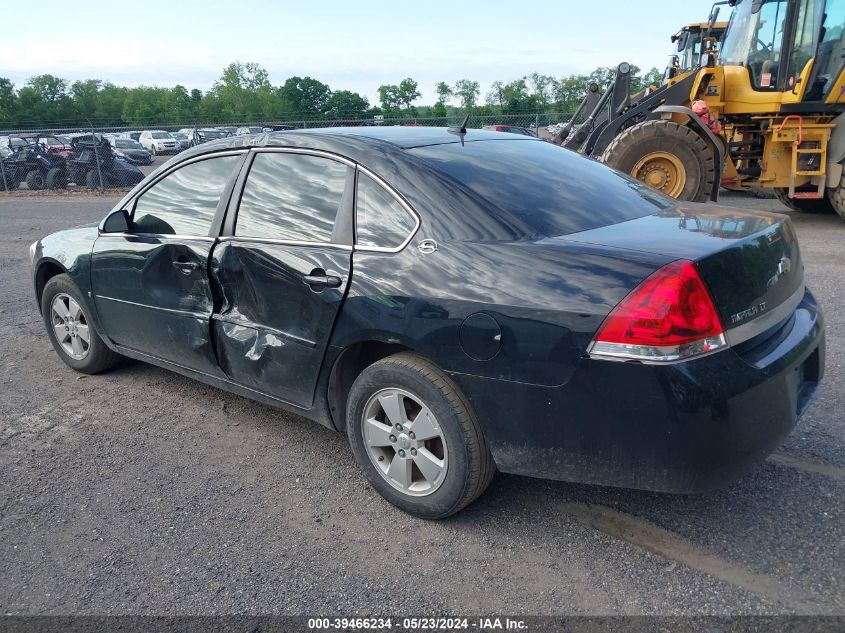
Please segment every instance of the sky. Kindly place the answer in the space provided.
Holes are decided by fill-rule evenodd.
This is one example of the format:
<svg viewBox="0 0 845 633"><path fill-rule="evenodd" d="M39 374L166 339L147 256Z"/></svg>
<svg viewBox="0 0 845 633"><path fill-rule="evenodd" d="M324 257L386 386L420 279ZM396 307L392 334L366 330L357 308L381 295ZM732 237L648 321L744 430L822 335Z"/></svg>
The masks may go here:
<svg viewBox="0 0 845 633"><path fill-rule="evenodd" d="M3 23L7 24L0 49L0 77L7 77L19 88L33 75L50 73L68 80L99 79L122 85L183 86L208 90L231 61L256 62L268 71L272 85L281 85L290 75L311 76L338 90L355 90L377 105L377 86L410 77L418 81L422 105L434 103L436 82L453 83L463 77L481 82L481 100L494 80L508 81L535 72L561 77L627 61L645 69L666 66L672 47L668 38L685 23L706 20L713 0L692 0L658 3L659 11L627 0L585 1L560 0L502 1L353 2L346 0L285 1L155 0L38 0L36 17L31 0L2 0ZM728 19L725 6L720 19Z"/></svg>

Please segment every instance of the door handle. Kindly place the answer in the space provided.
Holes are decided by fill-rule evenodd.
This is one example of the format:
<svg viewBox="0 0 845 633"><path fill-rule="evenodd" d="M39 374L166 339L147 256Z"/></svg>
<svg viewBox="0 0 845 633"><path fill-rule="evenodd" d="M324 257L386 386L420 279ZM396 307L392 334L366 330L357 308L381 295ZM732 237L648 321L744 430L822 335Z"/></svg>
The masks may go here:
<svg viewBox="0 0 845 633"><path fill-rule="evenodd" d="M180 270L183 274L188 275L200 268L200 264L196 262L182 261L177 260L172 262L173 266Z"/></svg>
<svg viewBox="0 0 845 633"><path fill-rule="evenodd" d="M304 283L311 286L312 290L327 288L336 288L340 287L342 280L338 276L322 274L317 274L305 275L303 278Z"/></svg>

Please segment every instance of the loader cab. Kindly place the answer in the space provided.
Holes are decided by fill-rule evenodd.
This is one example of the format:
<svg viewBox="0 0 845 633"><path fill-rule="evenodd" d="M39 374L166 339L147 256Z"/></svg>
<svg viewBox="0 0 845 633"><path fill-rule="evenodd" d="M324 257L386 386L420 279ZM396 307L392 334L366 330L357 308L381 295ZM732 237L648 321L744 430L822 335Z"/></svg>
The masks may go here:
<svg viewBox="0 0 845 633"><path fill-rule="evenodd" d="M706 40L710 41L717 50L728 24L727 22L715 22L711 28L708 23L696 23L686 25L670 38L673 45L673 50L670 63L664 75L664 83L680 74L688 73L701 65L702 56L708 48Z"/></svg>
<svg viewBox="0 0 845 633"><path fill-rule="evenodd" d="M845 27L845 0L736 0L732 16L723 40L719 64L725 68L726 82L726 100L751 102L762 106L761 94L769 94L773 98L767 100L776 111L781 104L794 104L804 102L832 102L834 88L842 85L843 63L843 31ZM747 73L747 81L730 81L731 74L735 77ZM749 88L759 96L743 95Z"/></svg>

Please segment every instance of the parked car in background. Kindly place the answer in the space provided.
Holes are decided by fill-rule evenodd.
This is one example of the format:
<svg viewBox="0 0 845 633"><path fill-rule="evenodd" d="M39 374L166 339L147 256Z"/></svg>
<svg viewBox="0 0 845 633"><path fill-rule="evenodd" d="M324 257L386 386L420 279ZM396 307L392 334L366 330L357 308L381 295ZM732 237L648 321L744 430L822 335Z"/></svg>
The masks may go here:
<svg viewBox="0 0 845 633"><path fill-rule="evenodd" d="M187 134L180 132L171 132L171 134L177 142L177 148L179 152L190 147L190 140Z"/></svg>
<svg viewBox="0 0 845 633"><path fill-rule="evenodd" d="M263 132L266 130L260 126L245 126L237 128L235 136L254 134L258 134Z"/></svg>
<svg viewBox="0 0 845 633"><path fill-rule="evenodd" d="M727 484L761 462L783 442L814 397L825 368L823 311L807 288L795 230L787 216L676 201L607 166L537 139L488 131L391 126L309 130L262 136L247 148L236 139L222 139L187 151L125 196L98 225L51 234L30 246L33 286L49 340L64 364L91 375L115 366L126 355L305 416L347 434L353 456L373 488L396 506L424 518L441 518L457 512L485 490L497 469L513 474L679 493L703 492ZM213 395L196 406L214 406Z"/></svg>
<svg viewBox="0 0 845 633"><path fill-rule="evenodd" d="M191 147L210 141L232 136L228 131L217 128L190 128L187 133L190 140L190 145ZM185 130L180 130L181 132Z"/></svg>
<svg viewBox="0 0 845 633"><path fill-rule="evenodd" d="M236 135L238 128L237 126L219 126L215 128L217 129L227 133L227 135L232 136Z"/></svg>
<svg viewBox="0 0 845 633"><path fill-rule="evenodd" d="M152 156L139 142L129 139L110 139L110 143L115 155L134 165L147 165L152 164L153 160Z"/></svg>
<svg viewBox="0 0 845 633"><path fill-rule="evenodd" d="M178 144L175 138L168 132L161 130L147 130L142 132L138 140L141 145L154 156L160 154L172 154L178 152Z"/></svg>
<svg viewBox="0 0 845 633"><path fill-rule="evenodd" d="M484 125L482 129L515 134L537 138L536 132L530 128L509 125L496 124L492 125Z"/></svg>
<svg viewBox="0 0 845 633"><path fill-rule="evenodd" d="M132 140L139 141L140 137L142 133L141 131L127 131L119 133L119 138L127 138Z"/></svg>

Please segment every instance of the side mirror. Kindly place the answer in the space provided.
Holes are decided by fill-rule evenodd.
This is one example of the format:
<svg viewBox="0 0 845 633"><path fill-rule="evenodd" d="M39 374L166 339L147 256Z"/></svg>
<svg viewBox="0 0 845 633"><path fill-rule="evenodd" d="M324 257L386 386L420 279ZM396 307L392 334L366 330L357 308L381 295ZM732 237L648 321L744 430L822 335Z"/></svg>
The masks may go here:
<svg viewBox="0 0 845 633"><path fill-rule="evenodd" d="M683 31L683 33L678 37L677 42L677 50L679 53L684 51L687 45L689 38L689 31Z"/></svg>
<svg viewBox="0 0 845 633"><path fill-rule="evenodd" d="M714 5L710 14L708 22L708 26L711 30L713 28L717 20L718 16L720 12L720 7Z"/></svg>
<svg viewBox="0 0 845 633"><path fill-rule="evenodd" d="M130 221L128 212L124 209L120 209L110 214L103 223L101 232L106 233L124 233L129 232Z"/></svg>

